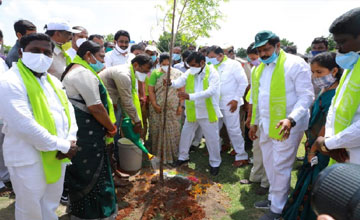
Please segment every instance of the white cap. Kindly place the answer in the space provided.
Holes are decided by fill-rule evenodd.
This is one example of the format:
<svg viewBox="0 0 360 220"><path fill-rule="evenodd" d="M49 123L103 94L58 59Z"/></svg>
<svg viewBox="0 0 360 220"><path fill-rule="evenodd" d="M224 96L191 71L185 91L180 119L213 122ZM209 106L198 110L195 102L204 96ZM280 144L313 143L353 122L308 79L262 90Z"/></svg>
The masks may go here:
<svg viewBox="0 0 360 220"><path fill-rule="evenodd" d="M82 32L79 30L74 29L70 27L69 23L63 20L57 19L48 23L46 27L46 30L50 31L52 30L63 31L67 31L75 34L80 33Z"/></svg>
<svg viewBox="0 0 360 220"><path fill-rule="evenodd" d="M148 45L147 47L146 45L145 51L146 51L149 50L147 51L157 52L157 48L156 47L152 45Z"/></svg>

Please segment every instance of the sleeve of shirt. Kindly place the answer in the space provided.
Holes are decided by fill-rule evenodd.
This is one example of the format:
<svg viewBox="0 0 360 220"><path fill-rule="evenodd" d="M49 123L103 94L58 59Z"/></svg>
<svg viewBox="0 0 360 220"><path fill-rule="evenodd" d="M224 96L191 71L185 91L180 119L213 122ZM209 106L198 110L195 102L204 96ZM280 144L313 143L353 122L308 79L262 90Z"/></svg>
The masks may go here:
<svg viewBox="0 0 360 220"><path fill-rule="evenodd" d="M199 92L195 92L195 93L189 95L190 99L189 97L190 100L195 100L204 99L208 98L212 96L216 93L220 91L220 82L218 72L213 68L210 69L209 83L209 87L205 90Z"/></svg>
<svg viewBox="0 0 360 220"><path fill-rule="evenodd" d="M333 101L335 100L332 100L332 104L330 105L326 119L325 128L325 138L328 137L332 136L333 132L332 117L334 116L333 109L334 111L333 105Z"/></svg>
<svg viewBox="0 0 360 220"><path fill-rule="evenodd" d="M120 99L120 103L123 109L135 123L140 122L140 119L137 113L136 107L135 106L133 102L132 91L131 92L132 87L131 83L131 79L130 75L127 75L115 72L117 70L115 69L113 73L110 75L112 75L119 94Z"/></svg>
<svg viewBox="0 0 360 220"><path fill-rule="evenodd" d="M7 124L9 131L16 133L17 136L33 146L40 151L53 151L58 150L63 153L67 153L70 147L70 142L67 140L59 138L56 136L51 134L35 120L29 106L28 102L28 98L26 93L22 87L3 81L0 84L0 94L8 94L0 99L0 117L4 119Z"/></svg>
<svg viewBox="0 0 360 220"><path fill-rule="evenodd" d="M172 83L171 87L173 87L177 89L185 86L186 82L189 72L190 71L187 71L178 78L177 79L172 81Z"/></svg>
<svg viewBox="0 0 360 220"><path fill-rule="evenodd" d="M292 111L288 116L289 117L293 118L295 122L299 121L304 115L306 115L314 99L314 93L313 86L311 80L311 73L309 65L303 61L302 61L296 69L290 73L293 80L294 86L295 84L296 95L298 99Z"/></svg>
<svg viewBox="0 0 360 220"><path fill-rule="evenodd" d="M108 51L105 55L104 62L105 60L105 67L109 68L110 67L112 66L111 51L109 53Z"/></svg>
<svg viewBox="0 0 360 220"><path fill-rule="evenodd" d="M359 132L360 134L360 120L357 120L347 128L335 135L325 139L325 144L327 148L331 150L334 149L345 148L350 148L359 147L360 139Z"/></svg>
<svg viewBox="0 0 360 220"><path fill-rule="evenodd" d="M248 80L245 72L240 63L236 62L234 66L233 72L237 83L238 85L236 93L237 95L235 98L241 106L243 104L243 100L242 100L246 89L248 85Z"/></svg>
<svg viewBox="0 0 360 220"><path fill-rule="evenodd" d="M88 70L87 69L83 69L83 70L76 72L77 76L72 79L73 80L72 84L76 89L84 100L86 104L86 106L90 106L99 104L103 103L101 101L99 89L99 81L96 76Z"/></svg>
<svg viewBox="0 0 360 220"><path fill-rule="evenodd" d="M155 86L157 82L158 76L158 70L156 70L152 71L152 72L149 79L148 80L148 85L151 86Z"/></svg>

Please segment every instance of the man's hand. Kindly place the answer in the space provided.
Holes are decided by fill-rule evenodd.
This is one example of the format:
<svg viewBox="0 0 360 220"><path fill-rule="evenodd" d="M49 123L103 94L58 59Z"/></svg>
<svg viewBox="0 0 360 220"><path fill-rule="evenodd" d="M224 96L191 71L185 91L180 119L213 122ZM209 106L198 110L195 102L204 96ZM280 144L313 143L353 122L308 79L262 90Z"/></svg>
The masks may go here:
<svg viewBox="0 0 360 220"><path fill-rule="evenodd" d="M134 124L133 131L138 134L141 134L142 130L142 126L141 121L139 122L137 122Z"/></svg>
<svg viewBox="0 0 360 220"><path fill-rule="evenodd" d="M236 111L238 103L238 101L234 100L230 101L227 105L228 106L230 106L230 112L232 112L232 113Z"/></svg>
<svg viewBox="0 0 360 220"><path fill-rule="evenodd" d="M343 149L339 149L331 150L329 153L330 157L337 161L338 163L342 163L346 162L349 158L348 151L347 153L346 149L341 148Z"/></svg>
<svg viewBox="0 0 360 220"><path fill-rule="evenodd" d="M178 98L182 98L186 100L189 100L190 98L188 93L182 92L178 92Z"/></svg>
<svg viewBox="0 0 360 220"><path fill-rule="evenodd" d="M286 140L290 136L290 132L292 127L291 126L291 121L289 119L286 119L282 120L277 124L276 129L280 128L281 125L281 131L280 129L279 135L282 135L282 140Z"/></svg>
<svg viewBox="0 0 360 220"><path fill-rule="evenodd" d="M256 125L251 125L250 127L249 134L249 138L253 141L257 139L258 137L256 135L258 128L258 126Z"/></svg>
<svg viewBox="0 0 360 220"><path fill-rule="evenodd" d="M182 106L178 106L177 108L176 115L180 116L182 114L183 110Z"/></svg>
<svg viewBox="0 0 360 220"><path fill-rule="evenodd" d="M108 130L106 134L106 136L111 138L115 136L116 135L118 130L117 129L116 125L114 125L113 128L113 130L111 131Z"/></svg>
<svg viewBox="0 0 360 220"><path fill-rule="evenodd" d="M161 107L157 104L154 106L153 106L156 113L160 114L162 111Z"/></svg>
<svg viewBox="0 0 360 220"><path fill-rule="evenodd" d="M64 154L60 151L58 151L56 156L57 158L57 159L61 160L67 158L72 159L72 157L76 154L78 150L78 146L76 145L76 141L71 141L71 145L69 151L65 154Z"/></svg>
<svg viewBox="0 0 360 220"><path fill-rule="evenodd" d="M164 78L163 81L163 86L171 86L172 84L172 83L170 78L168 82L166 78Z"/></svg>

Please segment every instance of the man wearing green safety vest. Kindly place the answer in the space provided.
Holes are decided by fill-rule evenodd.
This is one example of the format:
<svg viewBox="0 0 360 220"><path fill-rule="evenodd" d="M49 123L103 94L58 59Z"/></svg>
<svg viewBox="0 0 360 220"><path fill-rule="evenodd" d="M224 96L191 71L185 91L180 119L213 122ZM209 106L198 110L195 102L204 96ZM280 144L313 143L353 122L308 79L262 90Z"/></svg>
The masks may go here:
<svg viewBox="0 0 360 220"><path fill-rule="evenodd" d="M77 127L73 108L66 95L61 82L46 72L51 64L54 45L46 34L29 34L20 39L20 60L5 74L0 79L0 94L7 94L0 99L0 116L4 121L4 128L5 138L3 146L5 164L8 168L13 188L16 195L15 216L16 220L53 220L58 219L55 211L58 206L63 188L65 168L67 158L71 159L77 151L76 139Z"/></svg>
<svg viewBox="0 0 360 220"><path fill-rule="evenodd" d="M48 72L56 77L60 80L61 77L67 65L71 64L71 57L66 53L62 47L62 45L69 41L71 38L71 34L76 34L81 33L81 30L72 29L69 24L65 21L57 19L54 20L45 25L46 33L52 40L55 44L53 55L53 61L48 71Z"/></svg>
<svg viewBox="0 0 360 220"><path fill-rule="evenodd" d="M219 106L224 118L219 119L219 130L225 124L231 142L236 153L235 160L232 165L235 167L241 167L249 164L248 161L248 155L245 150L244 140L240 126L240 106L244 105L243 95L248 85L248 81L245 73L240 63L227 57L221 47L215 45L208 48L207 55L208 60L212 63L219 74L220 80L220 101Z"/></svg>
<svg viewBox="0 0 360 220"><path fill-rule="evenodd" d="M221 162L218 123L218 119L222 117L222 114L219 107L220 85L219 75L213 66L205 64L205 56L198 52L193 52L188 57L186 61L191 68L176 80L168 83L175 88L180 88L185 86L185 92L179 92L178 96L185 99L185 108L186 118L185 123L182 129L179 147L179 155L178 159L174 164L175 166L179 166L189 161L189 150L196 130L200 125L206 140L206 145L209 153L210 175L218 175Z"/></svg>
<svg viewBox="0 0 360 220"><path fill-rule="evenodd" d="M320 137L314 142L320 152L329 153L332 159L329 163L331 165L336 161L341 162L348 161L351 163L360 164L360 94L359 96L360 88L360 8L355 8L342 15L335 20L330 27L330 33L332 33L337 44L338 53L336 57L336 63L345 70L330 107L325 127L325 137ZM335 150L343 148L347 149L348 155Z"/></svg>
<svg viewBox="0 0 360 220"><path fill-rule="evenodd" d="M260 58L261 64L257 68L252 79L251 91L252 111L251 127L249 133L250 138L254 140L258 138L255 132L259 131L260 146L262 153L264 166L270 185L268 200L255 203L255 208L267 209L271 209L259 219L266 220L279 219L287 199L290 183L291 171L299 144L308 125L309 115L309 110L314 98L314 94L311 79L311 72L308 64L300 57L286 53L280 49L280 38L270 31L261 31L255 37L255 43L254 48L257 48Z"/></svg>

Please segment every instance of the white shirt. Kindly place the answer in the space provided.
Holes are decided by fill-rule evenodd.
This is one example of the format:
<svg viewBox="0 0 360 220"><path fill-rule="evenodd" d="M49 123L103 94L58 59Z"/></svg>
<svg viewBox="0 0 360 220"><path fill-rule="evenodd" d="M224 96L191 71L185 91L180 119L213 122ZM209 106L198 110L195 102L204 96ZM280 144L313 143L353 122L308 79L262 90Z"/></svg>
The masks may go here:
<svg viewBox="0 0 360 220"><path fill-rule="evenodd" d="M208 118L208 113L206 108L205 99L211 97L213 106L215 110L217 117L223 117L219 107L220 87L220 81L218 73L212 65L210 65L209 81L209 87L205 90L203 90L203 80L205 76L205 67L200 74L195 74L195 93L189 95L190 100L195 100L196 118L199 119ZM178 78L172 82L172 87L176 88L180 88L185 86L187 77L190 73L190 70L188 70Z"/></svg>
<svg viewBox="0 0 360 220"><path fill-rule="evenodd" d="M66 52L70 57L72 61L74 59L77 53L77 51L73 48L71 48L73 47L69 48Z"/></svg>
<svg viewBox="0 0 360 220"><path fill-rule="evenodd" d="M55 46L53 54L53 60L52 64L49 69L48 72L56 77L60 80L62 75L65 70L67 66L66 63L66 59L64 55L62 50L57 46Z"/></svg>
<svg viewBox="0 0 360 220"><path fill-rule="evenodd" d="M335 121L335 117L336 111L338 107L342 96L348 84L353 71L351 71L346 78L337 98L336 103L334 103L334 98L328 112L327 119L325 127L325 138L326 136L325 144L328 149L334 149L345 148L348 150L350 158L350 163L360 164L360 105L358 108L353 118L351 125L342 131L335 135L334 127ZM360 87L358 84L358 90Z"/></svg>
<svg viewBox="0 0 360 220"><path fill-rule="evenodd" d="M235 99L238 103L238 107L244 104L243 97L245 91L248 85L248 81L245 73L240 63L229 58L221 64L217 69L220 77L220 109L227 109L230 107L226 105L231 101Z"/></svg>
<svg viewBox="0 0 360 220"><path fill-rule="evenodd" d="M300 57L286 53L286 59L284 63L286 96L286 117L292 117L296 123L296 126L292 128L291 132L303 131L307 129L310 116L309 109L314 99L314 93L311 78L311 73L309 65ZM270 108L269 104L271 79L277 60L272 63L266 65L262 73L260 80L257 112L255 124L262 125L266 134L268 136L270 119Z"/></svg>
<svg viewBox="0 0 360 220"><path fill-rule="evenodd" d="M110 67L123 64L131 64L131 60L135 57L135 55L131 53L127 53L125 56L115 49L113 49L113 50L106 53L105 56L105 65L106 67Z"/></svg>
<svg viewBox="0 0 360 220"><path fill-rule="evenodd" d="M5 61L1 58L0 59L0 75L1 75L7 71L8 69L8 67ZM3 123L0 117L0 125L4 124Z"/></svg>
<svg viewBox="0 0 360 220"><path fill-rule="evenodd" d="M58 150L63 153L67 153L70 147L70 140L76 140L77 127L73 107L69 101L69 108L72 124L68 132L68 120L63 107L59 99L50 84L46 79L46 76L42 76L41 79L37 78L47 98L52 115L55 121L57 132L57 136L51 134L35 120L30 103L28 98L26 89L19 72L17 65L13 65L11 69L0 77L0 94L7 94L0 99L0 117L3 118L4 124L3 132L5 135L3 146L3 153L6 166L21 166L33 164L41 161L40 151L51 151ZM62 88L61 82L54 77L50 75L54 83L57 87Z"/></svg>

